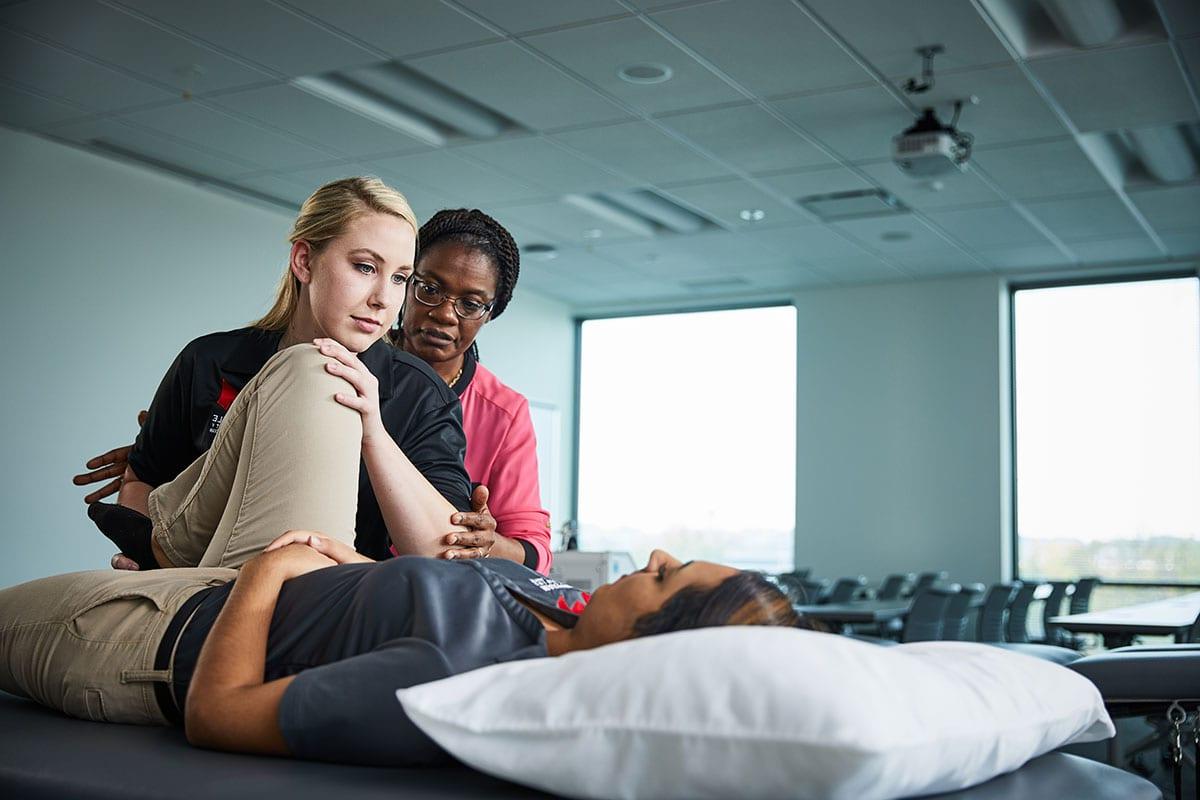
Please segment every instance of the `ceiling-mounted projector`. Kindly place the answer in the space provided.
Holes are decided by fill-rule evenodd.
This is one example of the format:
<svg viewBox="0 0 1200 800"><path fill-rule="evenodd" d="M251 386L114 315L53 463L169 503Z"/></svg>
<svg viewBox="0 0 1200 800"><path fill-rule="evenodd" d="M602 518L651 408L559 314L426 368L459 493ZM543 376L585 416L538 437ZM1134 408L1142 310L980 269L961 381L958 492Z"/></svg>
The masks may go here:
<svg viewBox="0 0 1200 800"><path fill-rule="evenodd" d="M957 130L953 124L940 123L933 108L925 108L916 122L893 139L892 157L895 164L903 172L913 177L926 178L945 174L949 172L965 170L970 157L973 138L970 134ZM957 103L955 116L956 120L961 103Z"/></svg>

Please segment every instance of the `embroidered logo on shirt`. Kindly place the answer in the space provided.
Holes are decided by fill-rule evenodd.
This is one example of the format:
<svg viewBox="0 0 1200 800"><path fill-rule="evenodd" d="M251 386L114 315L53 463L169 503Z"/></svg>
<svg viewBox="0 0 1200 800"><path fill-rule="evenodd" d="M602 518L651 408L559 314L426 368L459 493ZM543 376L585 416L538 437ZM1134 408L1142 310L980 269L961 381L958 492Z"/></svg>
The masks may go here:
<svg viewBox="0 0 1200 800"><path fill-rule="evenodd" d="M219 428L227 411L236 397L239 390L234 388L227 380L222 379L220 392L217 401L217 405L221 411L211 414L210 425L208 431L209 435L215 435Z"/></svg>
<svg viewBox="0 0 1200 800"><path fill-rule="evenodd" d="M573 589L571 585L563 583L551 578L543 577L530 579L530 583L539 588L545 592L549 592L562 589Z"/></svg>

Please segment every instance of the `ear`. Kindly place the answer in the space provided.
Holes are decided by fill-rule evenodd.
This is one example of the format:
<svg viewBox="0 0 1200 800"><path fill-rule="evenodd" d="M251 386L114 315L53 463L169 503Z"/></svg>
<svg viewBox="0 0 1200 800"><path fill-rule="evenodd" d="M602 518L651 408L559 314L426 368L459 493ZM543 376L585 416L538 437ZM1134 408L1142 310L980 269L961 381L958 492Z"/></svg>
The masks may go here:
<svg viewBox="0 0 1200 800"><path fill-rule="evenodd" d="M306 285L311 281L312 276L311 272L312 246L308 241L299 240L293 243L290 254L289 267L292 274L301 284Z"/></svg>

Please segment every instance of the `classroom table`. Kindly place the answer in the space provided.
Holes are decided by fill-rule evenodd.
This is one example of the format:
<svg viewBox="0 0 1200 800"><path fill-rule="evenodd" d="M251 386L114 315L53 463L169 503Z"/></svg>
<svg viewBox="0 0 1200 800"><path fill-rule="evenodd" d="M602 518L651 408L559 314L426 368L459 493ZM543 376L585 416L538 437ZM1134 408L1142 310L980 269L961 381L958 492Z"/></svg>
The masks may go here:
<svg viewBox="0 0 1200 800"><path fill-rule="evenodd" d="M806 617L824 622L833 626L859 624L878 624L887 622L907 615L911 602L911 598L901 598L894 600L866 600L835 604L813 605L794 605L795 610Z"/></svg>
<svg viewBox="0 0 1200 800"><path fill-rule="evenodd" d="M1093 612L1051 617L1050 622L1074 633L1093 633L1102 635L1105 647L1111 649L1131 644L1137 635L1172 635L1176 642L1186 642L1190 640L1200 614L1200 591L1188 594L1163 600Z"/></svg>

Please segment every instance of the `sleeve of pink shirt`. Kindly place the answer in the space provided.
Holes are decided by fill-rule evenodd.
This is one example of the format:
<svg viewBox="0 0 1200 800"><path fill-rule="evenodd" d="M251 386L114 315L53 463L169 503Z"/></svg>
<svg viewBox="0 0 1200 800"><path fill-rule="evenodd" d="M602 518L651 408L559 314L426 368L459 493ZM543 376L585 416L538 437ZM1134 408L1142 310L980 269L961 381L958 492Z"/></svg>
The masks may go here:
<svg viewBox="0 0 1200 800"><path fill-rule="evenodd" d="M527 399L517 394L520 399L512 410L511 422L505 431L468 431L468 438L479 436L487 440L501 434L502 438L493 444L494 459L489 473L482 482L489 488L489 509L497 521L497 532L508 537L526 541L537 551L537 572L548 574L551 562L549 513L541 506L535 436Z"/></svg>

